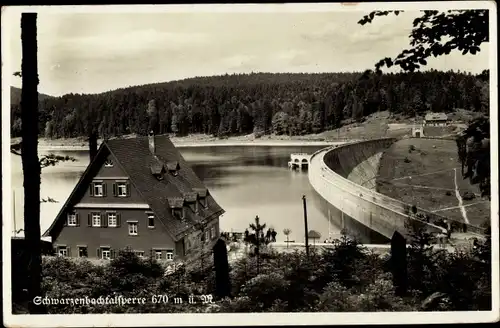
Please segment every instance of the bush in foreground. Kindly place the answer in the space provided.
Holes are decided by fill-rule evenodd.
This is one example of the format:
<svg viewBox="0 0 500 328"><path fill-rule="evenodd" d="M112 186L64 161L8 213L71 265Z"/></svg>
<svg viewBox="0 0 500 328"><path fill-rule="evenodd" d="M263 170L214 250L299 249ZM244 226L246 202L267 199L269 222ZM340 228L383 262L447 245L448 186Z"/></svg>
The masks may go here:
<svg viewBox="0 0 500 328"><path fill-rule="evenodd" d="M247 256L231 264L230 278L232 283L232 298L201 300L200 295L214 295L215 279L213 268L209 267L192 271L181 269L165 276L164 269L153 259L139 259L134 254L125 252L105 265L97 265L85 260L71 260L63 257L45 258L43 262L43 295L49 298L92 298L121 296L128 297L146 297L146 304L115 305L111 304L74 306L61 304L47 306L49 313L134 313L217 312L307 312L384 311L447 311L486 310L491 309L491 244L489 239L477 242L475 247L451 253L429 247L429 236L417 231L410 241L408 252L408 290L403 296L396 296L389 264L390 255L381 256L368 251L355 241L345 237L335 241L332 248L322 251L312 248L309 258L304 252L278 253L268 249L258 256ZM167 295L170 302L151 302L152 295ZM14 301L16 313L23 313L23 307ZM189 304L189 295L197 295L196 304ZM174 301L174 297L182 297L183 303L178 305Z"/></svg>

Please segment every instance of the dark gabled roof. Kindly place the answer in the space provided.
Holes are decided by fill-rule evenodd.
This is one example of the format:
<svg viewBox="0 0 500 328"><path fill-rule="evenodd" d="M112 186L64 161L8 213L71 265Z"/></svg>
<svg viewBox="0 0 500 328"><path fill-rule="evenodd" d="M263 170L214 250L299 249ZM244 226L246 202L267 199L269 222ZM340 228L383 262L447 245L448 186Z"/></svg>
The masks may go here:
<svg viewBox="0 0 500 328"><path fill-rule="evenodd" d="M117 159L120 165L129 177L131 182L165 226L175 240L180 239L185 232L195 224L207 218L222 214L224 211L209 194L205 186L185 160L167 136L155 136L155 157L149 150L148 137L140 137L128 139L111 139L103 143ZM198 213L186 209L185 223L174 217L171 210L172 202L176 205L180 202L184 203L184 195L194 192L207 200L207 207L199 206ZM149 168L155 160L171 169L176 170L177 175L165 174L164 180L158 180L151 172Z"/></svg>
<svg viewBox="0 0 500 328"><path fill-rule="evenodd" d="M141 137L125 139L112 139L102 142L97 155L89 165L75 188L49 229L43 235L49 236L57 221L61 219L66 207L73 202L78 190L82 188L85 180L89 180L89 174L94 171L99 158L109 151L116 159L118 164L129 178L131 183L161 222L172 237L176 241L182 238L189 230L205 220L224 213L224 211L210 195L207 189L167 136L155 136L155 156L149 151L148 137ZM183 204L186 196L188 202L193 198L193 194L206 199L206 206L197 206L199 211L195 212L195 207ZM185 218L181 220L173 217L172 208L182 208L185 205ZM177 174L165 174L160 181L156 175L161 173L168 166L173 167Z"/></svg>
<svg viewBox="0 0 500 328"><path fill-rule="evenodd" d="M74 200L78 195L78 193L83 187L85 180L88 180L90 174L93 169L95 169L96 164L104 155L102 154L108 155L109 151L107 147L103 147L102 143L93 159L86 168L79 180L64 204L61 208L55 219L49 227L43 234L42 237L47 237L52 236L51 234L53 230L63 215L66 209Z"/></svg>

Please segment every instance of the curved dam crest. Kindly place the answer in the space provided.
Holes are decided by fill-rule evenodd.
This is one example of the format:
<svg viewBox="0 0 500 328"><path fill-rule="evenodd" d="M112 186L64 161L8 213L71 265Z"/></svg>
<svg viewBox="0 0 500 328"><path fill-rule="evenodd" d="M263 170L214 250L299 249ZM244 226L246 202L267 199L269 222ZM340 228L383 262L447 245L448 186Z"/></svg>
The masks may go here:
<svg viewBox="0 0 500 328"><path fill-rule="evenodd" d="M409 206L402 202L376 192L376 182L381 158L384 151L397 141L395 138L388 138L357 142L322 149L311 156L309 171L309 180L313 188L320 197L322 202L322 206L328 213L328 217L341 228L346 229L349 234L355 235L363 242L388 242L396 230L403 235L407 234L406 223L412 219L407 215ZM432 224L427 224L430 229L440 233L443 229ZM338 214L332 218L331 211L340 212L340 219Z"/></svg>

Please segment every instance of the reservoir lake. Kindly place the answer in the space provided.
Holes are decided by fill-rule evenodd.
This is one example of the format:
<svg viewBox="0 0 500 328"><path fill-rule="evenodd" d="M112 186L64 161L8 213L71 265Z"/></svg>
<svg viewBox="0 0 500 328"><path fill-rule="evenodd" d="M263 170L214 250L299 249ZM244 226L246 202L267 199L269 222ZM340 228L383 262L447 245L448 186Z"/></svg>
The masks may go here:
<svg viewBox="0 0 500 328"><path fill-rule="evenodd" d="M256 214L261 218L261 222L276 230L278 243L286 240L283 229L292 229L288 239L300 242L304 242L304 221L302 195L306 195L307 201L308 229L321 232L321 241L327 238L329 233L338 234L341 229L328 222L327 216L321 211L318 199L308 180L307 171L295 171L288 169L289 154L302 152L311 154L325 146L205 146L201 147L177 147L183 156L210 191L216 200L226 212L220 219L221 231L232 232L242 232L254 221ZM42 169L41 198L53 197L58 203L41 203L41 229L43 234L52 222L75 186L89 162L88 151L63 151L57 150L50 153L75 157L78 161L61 163L55 166ZM21 157L12 154L11 163L15 229L23 229L23 183ZM39 156L49 152L39 151ZM17 236L23 236L22 232Z"/></svg>

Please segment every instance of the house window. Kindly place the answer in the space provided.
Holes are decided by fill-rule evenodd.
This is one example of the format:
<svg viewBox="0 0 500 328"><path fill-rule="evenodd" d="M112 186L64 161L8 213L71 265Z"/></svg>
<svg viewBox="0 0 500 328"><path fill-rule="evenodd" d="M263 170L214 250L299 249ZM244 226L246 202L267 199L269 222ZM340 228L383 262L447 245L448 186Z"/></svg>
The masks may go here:
<svg viewBox="0 0 500 328"><path fill-rule="evenodd" d="M113 167L113 165L114 165L112 160L108 159L107 161L106 159L104 166L107 167Z"/></svg>
<svg viewBox="0 0 500 328"><path fill-rule="evenodd" d="M94 182L93 185L93 196L96 197L103 197L104 195L104 184L101 182Z"/></svg>
<svg viewBox="0 0 500 328"><path fill-rule="evenodd" d="M167 250L166 253L166 259L169 260L173 260L174 253L173 255L173 250Z"/></svg>
<svg viewBox="0 0 500 328"><path fill-rule="evenodd" d="M99 213L93 213L92 216L92 226L95 227L100 227L101 225L101 214Z"/></svg>
<svg viewBox="0 0 500 328"><path fill-rule="evenodd" d="M128 227L129 235L138 235L138 229L137 222L128 222Z"/></svg>
<svg viewBox="0 0 500 328"><path fill-rule="evenodd" d="M103 259L107 260L111 259L111 251L109 247L102 247L101 250L101 259Z"/></svg>
<svg viewBox="0 0 500 328"><path fill-rule="evenodd" d="M207 243L210 239L210 231L205 231L205 240Z"/></svg>
<svg viewBox="0 0 500 328"><path fill-rule="evenodd" d="M67 225L70 226L77 226L77 214L75 213L68 213L67 220Z"/></svg>
<svg viewBox="0 0 500 328"><path fill-rule="evenodd" d="M217 236L216 235L215 227L211 227L210 232L210 238L213 239Z"/></svg>
<svg viewBox="0 0 500 328"><path fill-rule="evenodd" d="M135 253L137 257L142 258L144 257L144 251L134 251L134 253Z"/></svg>
<svg viewBox="0 0 500 328"><path fill-rule="evenodd" d="M155 259L157 260L161 260L162 258L162 251L160 250L156 250L155 253Z"/></svg>
<svg viewBox="0 0 500 328"><path fill-rule="evenodd" d="M67 246L59 246L58 249L58 255L60 256L67 257L68 255L68 251Z"/></svg>
<svg viewBox="0 0 500 328"><path fill-rule="evenodd" d="M117 186L118 196L121 197L126 197L128 196L127 183L118 183Z"/></svg>
<svg viewBox="0 0 500 328"><path fill-rule="evenodd" d="M154 216L153 214L148 214L148 226L149 228L153 228L155 227Z"/></svg>
<svg viewBox="0 0 500 328"><path fill-rule="evenodd" d="M117 227L117 214L115 213L108 213L107 216L108 223L108 227Z"/></svg>
<svg viewBox="0 0 500 328"><path fill-rule="evenodd" d="M79 246L78 248L79 254L78 252L80 258L81 257L88 257L88 253L87 248L86 246Z"/></svg>

